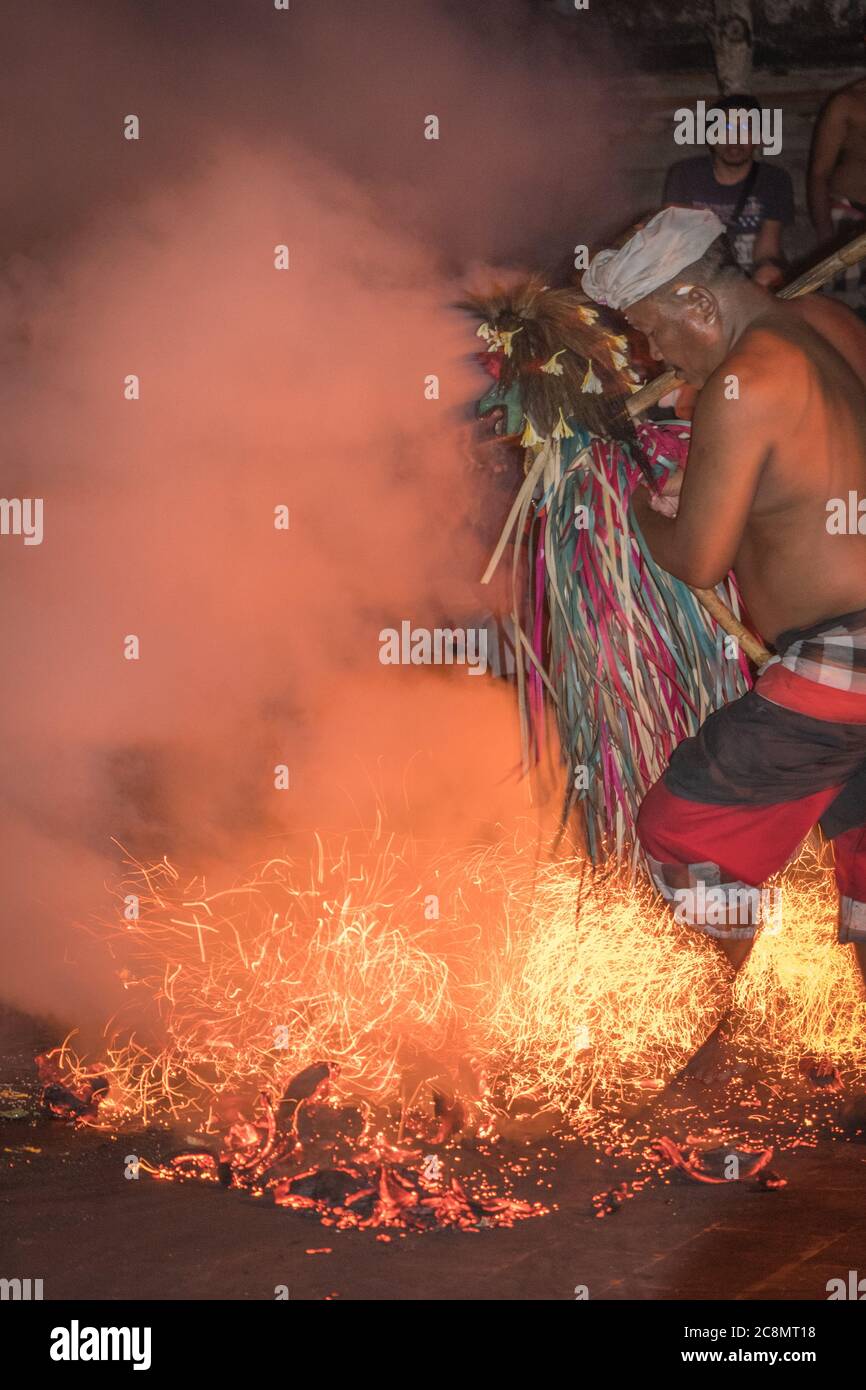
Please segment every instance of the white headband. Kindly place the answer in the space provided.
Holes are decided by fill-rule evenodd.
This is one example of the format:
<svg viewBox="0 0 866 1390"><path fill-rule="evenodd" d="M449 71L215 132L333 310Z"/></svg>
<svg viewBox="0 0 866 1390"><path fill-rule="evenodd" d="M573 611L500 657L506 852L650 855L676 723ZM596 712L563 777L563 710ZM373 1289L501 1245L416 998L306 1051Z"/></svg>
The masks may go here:
<svg viewBox="0 0 866 1390"><path fill-rule="evenodd" d="M699 258L725 230L724 225L712 211L680 208L668 208L657 214L618 250L603 250L596 255L582 278L582 289L596 302L618 309L627 308L658 289Z"/></svg>

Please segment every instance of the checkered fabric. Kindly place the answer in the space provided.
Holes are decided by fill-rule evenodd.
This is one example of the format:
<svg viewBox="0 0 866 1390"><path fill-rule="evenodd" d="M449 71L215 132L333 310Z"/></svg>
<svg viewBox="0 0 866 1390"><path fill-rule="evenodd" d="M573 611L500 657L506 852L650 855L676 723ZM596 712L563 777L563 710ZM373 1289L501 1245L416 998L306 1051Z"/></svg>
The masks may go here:
<svg viewBox="0 0 866 1390"><path fill-rule="evenodd" d="M740 881L722 882L720 866L712 861L684 865L662 862L647 854L647 864L655 886L674 911L675 920L696 928L718 940L752 939L765 916L766 896L760 889Z"/></svg>
<svg viewBox="0 0 866 1390"><path fill-rule="evenodd" d="M782 633L778 640L781 665L795 674L822 686L842 691L866 695L866 610L861 610L833 620L831 624L819 624L798 634Z"/></svg>

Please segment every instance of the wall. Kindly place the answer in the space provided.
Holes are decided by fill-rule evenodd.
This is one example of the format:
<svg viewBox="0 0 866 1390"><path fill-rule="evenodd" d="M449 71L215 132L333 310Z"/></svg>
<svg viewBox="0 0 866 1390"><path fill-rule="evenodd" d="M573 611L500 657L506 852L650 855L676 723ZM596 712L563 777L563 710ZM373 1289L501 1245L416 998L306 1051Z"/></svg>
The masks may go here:
<svg viewBox="0 0 866 1390"><path fill-rule="evenodd" d="M850 63L858 60L866 17L866 0L753 0L756 63L761 67L778 70L815 63ZM709 72L713 69L712 49L705 29L715 10L710 0L589 0L589 10L602 13L608 26L624 46L643 63L656 68L706 67ZM574 9L573 0L550 0L549 8L574 25L576 34L583 13Z"/></svg>

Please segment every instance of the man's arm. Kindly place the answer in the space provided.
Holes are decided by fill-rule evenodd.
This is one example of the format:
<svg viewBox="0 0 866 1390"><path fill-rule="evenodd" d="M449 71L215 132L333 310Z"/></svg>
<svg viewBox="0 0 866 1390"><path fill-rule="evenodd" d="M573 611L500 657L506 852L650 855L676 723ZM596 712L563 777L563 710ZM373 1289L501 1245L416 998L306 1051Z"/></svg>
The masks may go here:
<svg viewBox="0 0 866 1390"><path fill-rule="evenodd" d="M756 282L768 288L776 288L784 281L784 264L782 242L782 221L774 219L764 219L756 236L753 253L754 263L753 277Z"/></svg>
<svg viewBox="0 0 866 1390"><path fill-rule="evenodd" d="M808 199L811 216L819 241L827 240L832 236L831 201L829 186L830 178L844 144L847 130L847 98L844 92L832 97L818 121L813 138L808 181Z"/></svg>
<svg viewBox="0 0 866 1390"><path fill-rule="evenodd" d="M763 180L763 219L756 238L753 251L753 279L768 288L777 289L783 281L786 267L783 246L784 228L793 224L795 220L795 205L793 184L788 170L777 167L762 166Z"/></svg>
<svg viewBox="0 0 866 1390"><path fill-rule="evenodd" d="M637 488L632 500L633 511L653 558L665 570L696 588L713 588L732 568L747 522L761 474L774 444L774 431L785 417L776 377L771 383L760 363L785 350L776 334L752 333L748 350L733 355L708 381L699 398L693 424L692 439L676 519L670 519L653 510L645 490ZM729 399L736 383L740 398Z"/></svg>

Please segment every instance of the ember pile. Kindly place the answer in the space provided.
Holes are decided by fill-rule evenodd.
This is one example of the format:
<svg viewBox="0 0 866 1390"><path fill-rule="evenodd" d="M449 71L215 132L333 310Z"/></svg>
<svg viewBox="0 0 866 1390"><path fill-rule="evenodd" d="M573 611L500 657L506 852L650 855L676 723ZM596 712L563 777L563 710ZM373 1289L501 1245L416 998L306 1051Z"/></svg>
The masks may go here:
<svg viewBox="0 0 866 1390"><path fill-rule="evenodd" d="M544 1205L497 1194L476 1176L472 1195L460 1176L445 1177L446 1166L462 1156L445 1146L467 1119L465 1107L436 1093L429 1118L415 1110L402 1117L401 1130L412 1120L418 1143L413 1147L388 1141L382 1128L374 1130L374 1121L389 1125L388 1114L376 1115L372 1108L342 1104L331 1095L331 1067L318 1063L293 1078L278 1106L266 1091L257 1096L253 1121L238 1119L229 1127L219 1148L206 1144L173 1155L168 1161L154 1164L142 1159L138 1167L160 1180L198 1179L258 1197L270 1195L277 1206L308 1212L336 1229L397 1227L416 1232L445 1227L468 1229L507 1225L547 1213ZM107 1077L65 1078L55 1055L37 1057L44 1109L54 1118L78 1124L97 1124L99 1104L108 1094Z"/></svg>
<svg viewBox="0 0 866 1390"><path fill-rule="evenodd" d="M256 1123L237 1122L229 1131L219 1156L207 1150L176 1155L169 1165L153 1170L156 1177L194 1176L216 1181L258 1197L270 1192L278 1206L316 1213L325 1226L372 1228L400 1227L417 1232L438 1227L508 1226L546 1211L542 1205L489 1194L469 1195L459 1177L443 1178L446 1155L387 1144L380 1134L371 1145L367 1119L357 1108L327 1104L328 1068L315 1067L295 1079L277 1113L269 1095L259 1095ZM309 1167L309 1157L325 1150L325 1161Z"/></svg>
<svg viewBox="0 0 866 1390"><path fill-rule="evenodd" d="M171 864L133 864L117 888L118 916L94 929L111 950L130 1003L126 1015L114 1019L98 1066L65 1043L42 1062L45 1107L73 1123L118 1128L131 1124L195 1131L195 1146L144 1168L156 1177L207 1180L313 1214L338 1228L507 1225L545 1210L504 1191L516 1154L554 1134L643 1151L659 1130L622 1145L627 1117L667 1085L733 1001L742 1040L772 1057L775 1073L798 1079L806 1056L819 1093L833 1092L836 1064L856 1073L866 1066L866 1014L850 953L833 945L835 898L831 867L810 850L784 877L781 924L764 932L734 989L713 944L672 919L646 886L577 859L540 866L532 850L515 843L477 851L432 851L381 833L361 843L317 844L312 860L273 859L234 885L211 890L200 880L185 881ZM767 1114L764 1083L740 1114ZM493 1181L480 1180L486 1152Z"/></svg>

